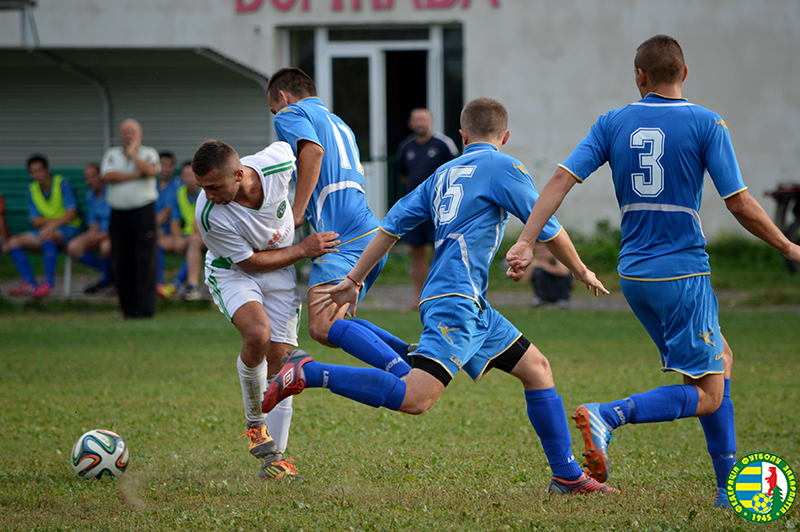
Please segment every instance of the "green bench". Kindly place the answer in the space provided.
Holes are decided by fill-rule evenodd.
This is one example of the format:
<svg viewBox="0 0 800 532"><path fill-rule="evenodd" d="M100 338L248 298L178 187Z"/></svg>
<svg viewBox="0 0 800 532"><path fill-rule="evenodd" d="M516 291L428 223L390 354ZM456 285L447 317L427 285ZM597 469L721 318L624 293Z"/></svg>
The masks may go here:
<svg viewBox="0 0 800 532"><path fill-rule="evenodd" d="M4 196L6 203L6 215L11 235L22 233L31 229L28 216L27 193L29 184L32 182L25 167L2 167L0 171L0 193ZM61 175L68 180L74 188L81 218L85 227L86 213L86 203L85 199L88 188L85 183L83 175L83 168L73 168L55 167L51 169L51 175ZM63 294L69 296L71 288L72 264L71 257L65 254L64 267Z"/></svg>

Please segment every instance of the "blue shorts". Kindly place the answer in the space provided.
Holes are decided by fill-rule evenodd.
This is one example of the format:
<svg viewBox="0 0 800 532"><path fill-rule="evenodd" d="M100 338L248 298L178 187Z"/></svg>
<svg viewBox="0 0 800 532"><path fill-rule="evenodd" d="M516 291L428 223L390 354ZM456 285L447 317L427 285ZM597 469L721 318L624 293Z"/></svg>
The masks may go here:
<svg viewBox="0 0 800 532"><path fill-rule="evenodd" d="M432 219L427 219L420 224L403 235L403 240L410 246L415 247L419 247L427 245L433 245L435 237L435 228Z"/></svg>
<svg viewBox="0 0 800 532"><path fill-rule="evenodd" d="M341 250L337 253L328 253L311 261L312 267L309 277L309 290L317 286L342 282L355 265L363 250ZM372 269L363 283L363 287L360 292L358 301L361 302L370 288L377 278L387 261L387 257L385 255L378 264Z"/></svg>
<svg viewBox="0 0 800 532"><path fill-rule="evenodd" d="M696 379L710 373L723 373L723 343L718 320L718 301L710 285L710 275L700 275L671 281L637 281L621 278L621 288L629 304L656 344L661 354L662 371L674 371Z"/></svg>
<svg viewBox="0 0 800 532"><path fill-rule="evenodd" d="M57 229L62 234L62 241L61 246L65 248L69 241L76 236L81 233L81 229L77 227L67 226L62 226ZM39 238L39 229L35 229L29 232Z"/></svg>
<svg viewBox="0 0 800 532"><path fill-rule="evenodd" d="M483 312L473 300L457 296L449 296L424 301L420 310L423 327L418 349L412 356L421 356L434 361L444 367L452 378L462 367L475 382L482 376L490 362L509 348L521 335L517 328L496 310L488 306Z"/></svg>

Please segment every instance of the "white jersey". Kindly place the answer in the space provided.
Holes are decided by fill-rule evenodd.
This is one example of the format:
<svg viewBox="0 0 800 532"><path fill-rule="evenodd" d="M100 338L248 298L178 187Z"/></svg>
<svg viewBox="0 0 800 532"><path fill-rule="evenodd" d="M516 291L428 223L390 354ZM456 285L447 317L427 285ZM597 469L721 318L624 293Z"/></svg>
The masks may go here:
<svg viewBox="0 0 800 532"><path fill-rule="evenodd" d="M208 250L206 256L206 267L240 270L236 263L246 260L256 252L282 248L292 245L294 238L294 218L288 198L289 186L297 163L291 148L286 142L275 142L258 153L241 159L241 164L256 171L260 178L265 198L260 208L254 209L232 202L226 205L217 205L206 199L205 191L201 191L197 199L195 216L203 240Z"/></svg>

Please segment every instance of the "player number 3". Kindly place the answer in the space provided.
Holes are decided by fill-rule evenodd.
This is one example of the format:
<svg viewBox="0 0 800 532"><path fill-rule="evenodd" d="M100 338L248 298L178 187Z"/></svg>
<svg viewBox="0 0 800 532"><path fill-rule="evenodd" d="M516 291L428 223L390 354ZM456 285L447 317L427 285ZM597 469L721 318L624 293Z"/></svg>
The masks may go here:
<svg viewBox="0 0 800 532"><path fill-rule="evenodd" d="M633 187L637 194L643 197L657 197L663 190L664 181L663 170L660 161L664 151L664 134L659 128L640 128L632 133L630 143L631 148L639 150L644 149L648 151L639 152L639 166L644 171L632 173Z"/></svg>

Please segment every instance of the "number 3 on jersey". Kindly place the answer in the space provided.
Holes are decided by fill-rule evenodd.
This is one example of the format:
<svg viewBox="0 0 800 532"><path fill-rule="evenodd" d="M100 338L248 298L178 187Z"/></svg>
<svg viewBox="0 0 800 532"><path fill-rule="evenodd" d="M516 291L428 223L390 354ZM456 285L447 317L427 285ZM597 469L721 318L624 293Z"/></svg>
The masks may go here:
<svg viewBox="0 0 800 532"><path fill-rule="evenodd" d="M434 221L436 225L447 224L456 218L463 196L463 186L455 182L460 178L471 178L476 168L475 166L454 166L447 170L444 170L437 175L435 198L433 207Z"/></svg>
<svg viewBox="0 0 800 532"><path fill-rule="evenodd" d="M643 197L656 197L663 191L664 183L663 167L660 162L664 149L664 133L659 128L640 128L632 133L630 140L630 147L639 150L643 148L647 151L639 152L639 168L644 171L632 173L633 188L636 193Z"/></svg>

